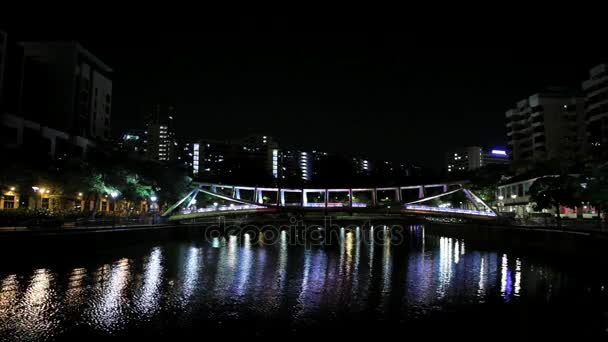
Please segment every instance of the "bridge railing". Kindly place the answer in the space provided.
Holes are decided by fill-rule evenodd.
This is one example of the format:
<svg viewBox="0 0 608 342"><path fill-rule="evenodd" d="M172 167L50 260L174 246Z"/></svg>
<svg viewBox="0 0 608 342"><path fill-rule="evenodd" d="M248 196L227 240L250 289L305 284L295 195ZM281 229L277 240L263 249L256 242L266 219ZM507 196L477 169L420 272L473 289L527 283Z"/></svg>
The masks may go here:
<svg viewBox="0 0 608 342"><path fill-rule="evenodd" d="M231 210L248 210L260 207L292 207L315 208L328 208L349 207L354 208L390 206L397 204L404 204L411 200L415 191L417 199L424 198L427 194L447 192L449 187L455 187L462 188L462 184L456 183L427 184L387 187L351 188L304 188L300 189L286 188L258 187L204 183L194 182L192 191L185 197L167 210L163 215L169 215L180 206L185 206L185 212L207 212ZM204 208L196 208L196 197L201 192L221 199L231 203L227 205L216 205ZM251 198L244 198L244 191L252 194ZM341 193L342 199L337 200ZM317 194L316 198L309 196ZM289 201L285 198L288 193ZM379 193L382 197L378 198ZM298 198L297 202L293 201Z"/></svg>

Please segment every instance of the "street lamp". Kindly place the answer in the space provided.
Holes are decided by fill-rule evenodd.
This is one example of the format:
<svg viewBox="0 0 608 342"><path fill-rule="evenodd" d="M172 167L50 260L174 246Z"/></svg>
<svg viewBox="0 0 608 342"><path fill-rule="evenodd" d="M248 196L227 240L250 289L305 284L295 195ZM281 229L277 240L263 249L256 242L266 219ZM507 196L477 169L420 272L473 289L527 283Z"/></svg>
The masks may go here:
<svg viewBox="0 0 608 342"><path fill-rule="evenodd" d="M110 193L110 197L112 197L112 203L114 206L113 210L112 208L112 212L115 216L116 214L116 197L118 197L118 193L117 191L113 191L111 192Z"/></svg>
<svg viewBox="0 0 608 342"><path fill-rule="evenodd" d="M156 202L158 199L159 198L155 195L150 196L150 200L152 203L150 207L150 208L153 212L153 217L152 224L155 224L156 222L156 217L158 209L158 206Z"/></svg>
<svg viewBox="0 0 608 342"><path fill-rule="evenodd" d="M83 209L83 205L82 201L83 197L83 193L82 192L78 192L80 193L77 193L77 198L75 201L74 208L74 209L78 209L82 211ZM76 204L76 200L78 201L78 204Z"/></svg>
<svg viewBox="0 0 608 342"><path fill-rule="evenodd" d="M110 193L111 199L112 197L113 208L112 212L113 218L113 226L115 226L116 216L116 198L117 198L119 194L117 191L113 191Z"/></svg>
<svg viewBox="0 0 608 342"><path fill-rule="evenodd" d="M40 207L42 207L43 194L46 192L46 193L50 193L50 190L48 189L41 188L37 186L32 186L32 188L34 191L35 192L39 192L40 194L41 201L40 203ZM35 208L33 209L37 209L36 200L35 203Z"/></svg>

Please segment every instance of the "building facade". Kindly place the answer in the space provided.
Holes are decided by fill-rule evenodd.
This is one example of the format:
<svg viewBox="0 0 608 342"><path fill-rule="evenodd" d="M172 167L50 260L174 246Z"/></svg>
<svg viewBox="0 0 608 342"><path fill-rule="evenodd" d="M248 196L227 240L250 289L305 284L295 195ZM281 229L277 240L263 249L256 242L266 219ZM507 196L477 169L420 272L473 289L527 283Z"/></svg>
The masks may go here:
<svg viewBox="0 0 608 342"><path fill-rule="evenodd" d="M210 181L258 184L276 184L280 176L279 166L281 157L276 142L270 136L250 136L244 139L233 142L206 140L201 140L185 145L184 148L191 149L187 154L188 158L192 158L191 164L192 174L196 179L201 179Z"/></svg>
<svg viewBox="0 0 608 342"><path fill-rule="evenodd" d="M590 69L589 78L582 83L582 87L585 95L586 124L588 136L588 141L592 148L599 148L608 144L608 64L600 64Z"/></svg>
<svg viewBox="0 0 608 342"><path fill-rule="evenodd" d="M177 150L178 146L174 129L175 109L173 106L166 106L157 104L146 110L146 119L145 130L147 146L146 153L147 158L163 162L172 162L177 160Z"/></svg>
<svg viewBox="0 0 608 342"><path fill-rule="evenodd" d="M502 149L487 149L477 146L472 146L459 149L447 153L446 158L446 168L449 173L465 172L477 169L490 164L509 164L510 160L507 152Z"/></svg>
<svg viewBox="0 0 608 342"><path fill-rule="evenodd" d="M1 190L0 199L0 210L13 209L18 209L20 206L20 197L18 192L15 186L10 186Z"/></svg>
<svg viewBox="0 0 608 342"><path fill-rule="evenodd" d="M535 203L531 201L530 194L530 189L534 183L539 177L502 184L497 187L496 195L497 201L497 208L500 213L509 213L517 218L527 218L535 216L537 214L549 214L556 215L558 210L552 209L544 209L538 212L535 208ZM581 203L580 207L574 209L562 206L559 209L560 216L566 218L593 218L598 217L598 211L588 203Z"/></svg>
<svg viewBox="0 0 608 342"><path fill-rule="evenodd" d="M278 150L279 157L277 165L279 181L279 184L287 185L302 186L309 183L313 178L313 165L314 163L312 153L304 151L287 149L287 150Z"/></svg>
<svg viewBox="0 0 608 342"><path fill-rule="evenodd" d="M330 153L314 150L310 151L280 148L278 143L270 136L251 136L244 139L232 142L226 142L207 140L200 140L191 144L192 147L184 147L188 155L183 157L191 169L194 178L201 181L253 185L269 185L287 188L299 188L310 185L319 186L361 185L384 184L407 182L407 178L421 175L419 168L407 163L387 161L371 161L365 158Z"/></svg>
<svg viewBox="0 0 608 342"><path fill-rule="evenodd" d="M27 119L71 134L95 139L108 140L111 136L112 88L112 69L91 53L76 42L22 42L24 68L21 87L22 91L20 100L22 113Z"/></svg>
<svg viewBox="0 0 608 342"><path fill-rule="evenodd" d="M23 117L10 114L2 114L0 117L0 140L2 147L11 150L20 150L33 158L37 156L47 156L57 160L78 159L85 158L91 151L97 147L97 143L93 140L80 136L70 134L23 118Z"/></svg>
<svg viewBox="0 0 608 342"><path fill-rule="evenodd" d="M577 93L563 88L549 88L518 102L515 107L506 112L506 123L508 143L508 152L514 161L572 158L583 153L586 143L586 132L584 108L584 98Z"/></svg>

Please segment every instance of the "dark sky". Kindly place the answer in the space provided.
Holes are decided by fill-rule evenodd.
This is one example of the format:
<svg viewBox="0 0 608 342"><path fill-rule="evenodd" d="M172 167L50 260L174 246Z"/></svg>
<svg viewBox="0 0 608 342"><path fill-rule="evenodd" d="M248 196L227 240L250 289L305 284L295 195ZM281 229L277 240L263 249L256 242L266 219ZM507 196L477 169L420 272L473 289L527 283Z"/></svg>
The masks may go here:
<svg viewBox="0 0 608 342"><path fill-rule="evenodd" d="M457 33L435 37L423 37L417 32L291 32L278 29L258 33L244 28L228 33L220 29L197 28L139 27L133 25L103 30L41 28L25 24L7 25L8 34L21 39L76 39L114 69L114 101L112 121L115 135L125 128L136 127L141 105L158 102L174 104L177 109L177 131L179 135L196 138L235 139L252 132L275 136L283 145L365 155L374 158L410 160L431 167L441 167L446 149L451 147L471 145L505 146L504 112L517 101L549 85L579 86L591 66L608 60L608 56L601 43L579 40L575 34L530 34L487 38L466 33Z"/></svg>

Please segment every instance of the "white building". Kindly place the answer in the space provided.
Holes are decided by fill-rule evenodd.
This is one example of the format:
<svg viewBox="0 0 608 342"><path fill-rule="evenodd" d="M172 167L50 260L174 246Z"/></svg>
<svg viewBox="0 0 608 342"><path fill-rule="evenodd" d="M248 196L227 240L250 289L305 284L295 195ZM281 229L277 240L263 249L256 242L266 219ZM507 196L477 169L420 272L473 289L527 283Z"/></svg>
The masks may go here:
<svg viewBox="0 0 608 342"><path fill-rule="evenodd" d="M474 146L463 148L449 152L446 157L446 168L449 173L463 172L477 169L490 164L507 164L511 162L506 151L502 149L483 149L482 147Z"/></svg>
<svg viewBox="0 0 608 342"><path fill-rule="evenodd" d="M601 64L594 67L590 70L590 77L582 83L582 87L585 94L586 108L586 122L588 134L588 140L592 147L598 147L608 143L608 64Z"/></svg>
<svg viewBox="0 0 608 342"><path fill-rule="evenodd" d="M542 91L518 102L515 107L506 112L506 123L508 142L508 149L514 161L527 160L534 160L555 159L574 156L582 151L586 144L586 134L584 104L584 99L573 92L563 88L548 88Z"/></svg>
<svg viewBox="0 0 608 342"><path fill-rule="evenodd" d="M530 193L530 189L535 181L542 177L538 177L504 184L498 186L496 194L498 211L502 213L510 213L518 218L526 218L532 215L542 213L547 213L556 214L556 209L544 209L540 211L535 210L535 203L531 202ZM582 210L582 218L596 218L598 214L595 208L587 203L581 203L580 208L575 209L564 207L560 207L559 211L561 216L566 218L577 218L577 210Z"/></svg>

